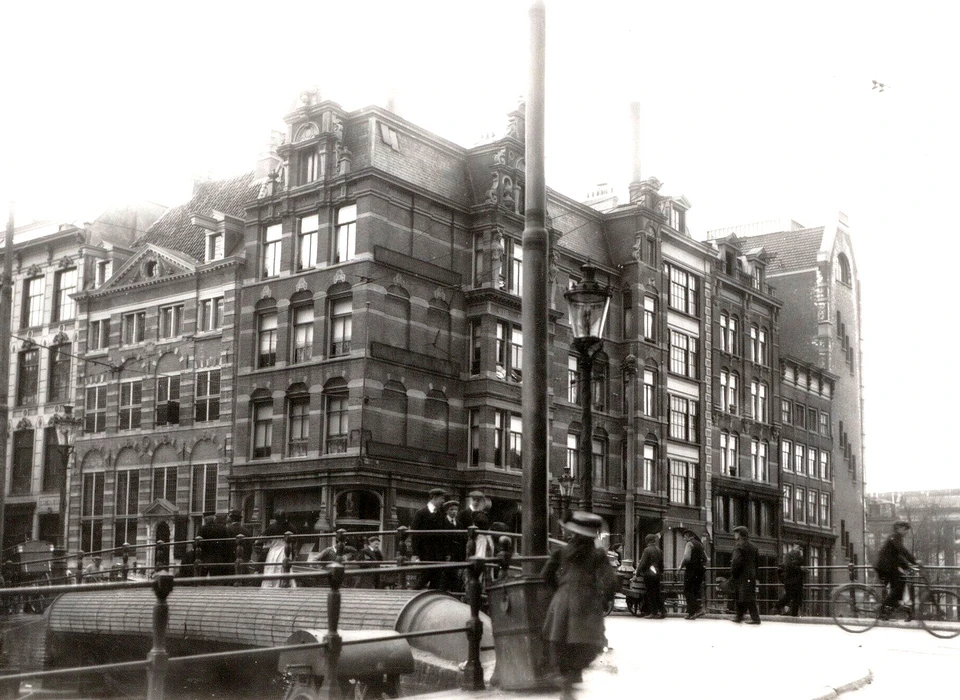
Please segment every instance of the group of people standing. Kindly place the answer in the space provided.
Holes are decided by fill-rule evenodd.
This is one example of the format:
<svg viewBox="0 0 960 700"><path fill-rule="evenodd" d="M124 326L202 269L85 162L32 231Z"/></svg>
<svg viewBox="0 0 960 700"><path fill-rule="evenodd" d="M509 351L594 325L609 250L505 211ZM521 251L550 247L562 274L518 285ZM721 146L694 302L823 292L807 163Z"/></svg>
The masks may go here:
<svg viewBox="0 0 960 700"><path fill-rule="evenodd" d="M440 487L430 490L428 503L416 512L411 523L411 537L412 561L419 563L463 562L467 560L469 542L466 530L473 525L481 531L507 531L503 522L491 522L490 513L492 503L483 492L475 490L468 493L466 506L462 508L459 501L449 498L448 492ZM416 587L452 591L463 590L462 570L437 568L422 571ZM482 532L477 535L475 549L469 554L482 558L494 556L494 543L491 535Z"/></svg>

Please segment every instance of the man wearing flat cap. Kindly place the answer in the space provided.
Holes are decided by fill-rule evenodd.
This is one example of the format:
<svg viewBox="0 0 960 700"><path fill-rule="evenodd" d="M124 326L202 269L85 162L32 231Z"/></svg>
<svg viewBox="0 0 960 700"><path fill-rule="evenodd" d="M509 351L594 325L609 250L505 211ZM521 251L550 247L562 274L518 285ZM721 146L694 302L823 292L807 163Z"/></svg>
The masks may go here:
<svg viewBox="0 0 960 700"><path fill-rule="evenodd" d="M452 532L446 536L447 560L453 562L461 562L466 561L466 553L468 537L466 532L463 532L457 522L460 506L459 502L455 500L448 500L443 505L445 527ZM463 589L462 582L462 570L451 569L446 572L446 586L448 591L459 591Z"/></svg>
<svg viewBox="0 0 960 700"><path fill-rule="evenodd" d="M447 548L444 534L440 532L428 532L417 534L421 531L441 531L446 529L446 519L443 512L443 504L447 501L445 489L435 488L430 490L428 504L415 513L412 524L411 544L415 562L424 563L438 563L447 561ZM421 572L417 588L445 589L445 572L441 568Z"/></svg>
<svg viewBox="0 0 960 700"><path fill-rule="evenodd" d="M750 620L747 624L761 624L756 598L756 593L759 565L759 554L757 548L750 539L748 529L743 526L736 526L733 531L735 538L735 543L732 555L730 574L730 582L735 598L735 623L741 623L745 613L749 612Z"/></svg>
<svg viewBox="0 0 960 700"><path fill-rule="evenodd" d="M482 491L474 490L468 493L467 502L467 507L460 510L457 519L457 524L459 528L465 530L474 524L474 520L475 514L482 511L486 500L485 495Z"/></svg>

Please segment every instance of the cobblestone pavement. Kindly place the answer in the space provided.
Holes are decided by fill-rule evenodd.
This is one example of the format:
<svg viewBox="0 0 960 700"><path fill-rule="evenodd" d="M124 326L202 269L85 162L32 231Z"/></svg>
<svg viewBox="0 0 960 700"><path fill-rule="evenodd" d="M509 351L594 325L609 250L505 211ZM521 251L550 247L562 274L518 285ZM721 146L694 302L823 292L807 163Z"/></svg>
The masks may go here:
<svg viewBox="0 0 960 700"><path fill-rule="evenodd" d="M873 675L858 635L851 635L829 623L811 625L766 618L760 626L733 623L730 619L706 618L690 621L675 616L662 620L640 619L616 613L607 619L607 635L610 649L584 673L584 681L576 690L577 699L640 697L654 694L676 698L761 700L826 700L868 684ZM525 697L557 698L558 692L513 692L490 689L481 692L445 691L418 696L422 700L446 700L470 698L485 700ZM493 669L487 667L487 679Z"/></svg>

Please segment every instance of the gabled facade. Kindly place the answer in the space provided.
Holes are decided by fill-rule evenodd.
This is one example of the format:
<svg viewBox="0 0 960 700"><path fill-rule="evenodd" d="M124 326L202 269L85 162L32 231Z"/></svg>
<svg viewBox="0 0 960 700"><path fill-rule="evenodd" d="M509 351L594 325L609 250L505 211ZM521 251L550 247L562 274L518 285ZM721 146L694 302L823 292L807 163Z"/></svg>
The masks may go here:
<svg viewBox="0 0 960 700"><path fill-rule="evenodd" d="M766 273L782 304L780 351L836 376L830 412L832 416L834 495L833 510L839 545L835 552L835 563L864 563L864 488L860 289L852 242L845 215L841 213L836 221L820 228L801 228L753 236L745 239L746 245L763 248L776 257Z"/></svg>
<svg viewBox="0 0 960 700"><path fill-rule="evenodd" d="M15 228L11 320L10 353L8 406L11 437L7 450L5 520L3 551L28 539L42 540L64 547L68 450L58 446L55 424L65 413L65 406L73 407L78 347L78 310L74 294L94 284L96 276L103 273L89 253L96 248L115 247L119 256L141 227L145 228L163 212L158 205L142 205L105 212L95 222L80 225L39 222Z"/></svg>
<svg viewBox="0 0 960 700"><path fill-rule="evenodd" d="M81 359L76 376L78 414L82 419L82 435L75 440L75 467L70 480L69 550L88 552L123 546L191 539L197 534L203 512L225 511L228 503L233 366L236 355L237 288L244 252L241 240L243 201L254 196L253 174L227 181L199 183L190 202L170 210L136 240L135 249L117 257L115 249L105 248L89 253L95 267L107 271L77 295L77 346ZM140 562L153 565L153 548L138 552Z"/></svg>

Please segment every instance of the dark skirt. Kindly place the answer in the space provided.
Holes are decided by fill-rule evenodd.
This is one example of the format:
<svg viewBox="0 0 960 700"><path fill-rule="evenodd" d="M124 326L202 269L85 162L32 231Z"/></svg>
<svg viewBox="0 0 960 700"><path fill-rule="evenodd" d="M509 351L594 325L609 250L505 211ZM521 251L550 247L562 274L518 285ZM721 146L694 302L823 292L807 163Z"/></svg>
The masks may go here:
<svg viewBox="0 0 960 700"><path fill-rule="evenodd" d="M563 674L578 673L589 666L603 651L603 645L594 644L568 643L546 641L546 649L551 667Z"/></svg>

